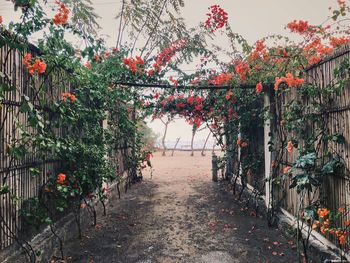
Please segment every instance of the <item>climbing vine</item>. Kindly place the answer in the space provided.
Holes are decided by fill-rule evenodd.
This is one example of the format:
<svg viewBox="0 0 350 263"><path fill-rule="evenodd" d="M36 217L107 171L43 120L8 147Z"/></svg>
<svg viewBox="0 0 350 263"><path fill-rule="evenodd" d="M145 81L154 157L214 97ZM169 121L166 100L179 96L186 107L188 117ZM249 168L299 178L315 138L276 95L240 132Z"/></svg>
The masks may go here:
<svg viewBox="0 0 350 263"><path fill-rule="evenodd" d="M288 31L299 34L301 40L296 42L282 36L267 36L251 45L241 36L233 32L228 22L228 13L218 5L210 6L206 21L201 24L201 32L192 37L182 37L169 41L155 53L153 48L146 52L148 40L144 49L137 50L134 46L121 48L118 37L118 48L108 49L103 42L83 30L80 24L70 23L72 4L56 2L56 15L48 18L38 0L17 0L13 3L22 13L21 21L2 28L0 46L7 46L20 52L31 87L35 92L33 97L22 95L20 105L20 113L28 115L28 123L16 125L21 136L7 145L7 153L13 161L22 160L30 154L43 163L49 159L59 161L57 174L49 174L37 197L26 200L21 213L25 222L34 225L49 224L55 234L54 223L58 215L73 209L81 236L80 217L81 209L88 209L92 214L96 225L96 213L92 200L100 200L104 206L107 196L106 182L120 182L123 178L118 169L120 165L114 157L123 149L129 183L139 181L144 166L151 166L151 152L144 147L142 136L142 120L149 115L154 118L182 116L195 130L205 123L224 150L225 179L231 182L234 195L238 181L242 183L239 199L249 183L261 192L269 185L268 219L270 224L274 223L284 197L279 194L286 184L297 193L299 201L296 214L298 224L295 232L300 260L308 262L309 237L312 229L320 229L321 233L333 236L339 246L345 251L349 224L346 218L348 207L341 207L339 211L328 211L322 199L322 184L325 177L344 172L346 168L340 154L334 144L344 144L345 138L341 132L332 132L327 125L334 96L338 96L348 84L348 61L342 61L334 71L335 79L325 86L320 88L318 77L307 79L309 68L318 65L323 58L349 42L349 28L340 23L348 17L350 9L344 1L338 1L338 6L324 24L315 26L305 21L292 21L287 26ZM212 50L207 46L198 44L199 39L207 34L214 37L216 33L226 34L230 41L232 50L226 51L233 59L225 63L218 59L218 50ZM269 148L272 158L272 172L264 178L260 176L264 166L264 149L260 149L257 141L267 120L274 124ZM10 77L2 74L0 99L4 99L7 93L16 89ZM181 70L181 63L199 57L198 70L190 75ZM44 36L38 40L38 52L32 55L28 42L29 37L40 32ZM76 48L66 40L66 34L72 34L87 43L83 49ZM65 80L54 83L54 87L47 86L48 79L55 74L64 74ZM0 195L10 194L6 175L0 189ZM48 96L51 89L63 90L55 99ZM38 167L30 167L33 178L43 172ZM216 71L207 67L212 63L220 65L221 71ZM35 261L35 253L29 254L30 260ZM157 29L159 16L152 31ZM269 105L263 102L267 97L270 101ZM0 218L2 227L6 222ZM307 235L301 234L307 228ZM58 134L58 126L63 133Z"/></svg>

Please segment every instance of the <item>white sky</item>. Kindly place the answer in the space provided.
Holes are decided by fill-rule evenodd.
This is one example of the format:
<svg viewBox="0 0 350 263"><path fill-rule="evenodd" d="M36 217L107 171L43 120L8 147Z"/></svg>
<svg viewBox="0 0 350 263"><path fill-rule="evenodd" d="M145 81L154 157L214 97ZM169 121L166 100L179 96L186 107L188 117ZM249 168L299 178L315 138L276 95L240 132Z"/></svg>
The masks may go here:
<svg viewBox="0 0 350 263"><path fill-rule="evenodd" d="M234 32L240 33L251 43L267 35L276 34L288 35L288 31L283 28L287 23L295 19L301 19L309 21L312 24L319 24L323 22L330 13L328 7L337 5L336 0L244 0L185 0L185 7L182 13L186 21L189 26L195 26L206 19L207 8L214 4L218 4L228 12L229 16L229 22ZM100 34L104 36L109 35L107 42L110 46L114 46L116 41L117 23L115 17L121 5L121 0L92 0L97 13L102 17L99 21L101 28ZM191 137L191 126L180 120L170 124L167 138L173 141L179 136L182 140L189 141ZM6 0L0 0L0 15L3 16L5 25L9 21L19 16L19 12L14 13L12 4ZM155 121L149 125L158 133L162 133L164 128L163 124L159 121ZM207 136L207 132L202 131L196 138L196 140L202 140ZM227 41L223 38L218 36L219 40L223 46L227 45Z"/></svg>

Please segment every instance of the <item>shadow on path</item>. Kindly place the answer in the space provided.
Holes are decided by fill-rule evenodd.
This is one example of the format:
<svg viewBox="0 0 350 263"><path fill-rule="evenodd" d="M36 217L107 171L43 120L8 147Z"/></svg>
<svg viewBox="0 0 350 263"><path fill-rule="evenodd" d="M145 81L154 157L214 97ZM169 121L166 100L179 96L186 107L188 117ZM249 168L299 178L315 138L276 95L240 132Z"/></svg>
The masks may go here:
<svg viewBox="0 0 350 263"><path fill-rule="evenodd" d="M65 245L69 262L100 263L122 262L127 263L166 263L181 262L198 263L263 262L297 262L296 253L293 243L285 239L278 230L267 227L266 220L260 217L256 217L254 212L235 199L232 194L226 191L224 185L213 184L210 180L210 156L204 157L190 157L185 153L181 153L177 156L171 157L162 157L156 153L154 160L155 169L153 179L148 179L134 186L121 200L115 199L110 201L107 217L99 217L98 227L85 230L85 234L82 240L72 240Z"/></svg>

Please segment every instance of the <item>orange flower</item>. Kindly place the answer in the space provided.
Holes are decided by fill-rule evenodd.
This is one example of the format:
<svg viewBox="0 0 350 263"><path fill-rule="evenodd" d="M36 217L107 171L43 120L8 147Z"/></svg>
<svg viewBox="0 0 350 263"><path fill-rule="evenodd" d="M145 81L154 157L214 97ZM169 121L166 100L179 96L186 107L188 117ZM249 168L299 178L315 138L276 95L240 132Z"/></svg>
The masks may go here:
<svg viewBox="0 0 350 263"><path fill-rule="evenodd" d="M290 153L292 153L294 148L293 143L290 141L288 141L287 147L287 151Z"/></svg>
<svg viewBox="0 0 350 263"><path fill-rule="evenodd" d="M347 37L339 37L341 38L334 37L330 37L330 45L334 47L335 48L346 44L350 42L349 41L350 39Z"/></svg>
<svg viewBox="0 0 350 263"><path fill-rule="evenodd" d="M344 213L345 209L344 207L340 207L339 209L338 207L338 212L340 213Z"/></svg>
<svg viewBox="0 0 350 263"><path fill-rule="evenodd" d="M345 222L344 220L344 224L347 228L348 227L350 226L350 220L346 220Z"/></svg>
<svg viewBox="0 0 350 263"><path fill-rule="evenodd" d="M283 170L283 173L286 174L290 171L291 167L290 166L286 166Z"/></svg>
<svg viewBox="0 0 350 263"><path fill-rule="evenodd" d="M23 59L23 63L27 68L30 75L33 75L36 71L40 74L43 74L46 70L47 66L45 62L41 61L40 59L36 59L34 64L32 64L32 56L30 53L26 53Z"/></svg>
<svg viewBox="0 0 350 263"><path fill-rule="evenodd" d="M320 232L325 235L326 234L330 231L329 230L327 227L321 226L320 228Z"/></svg>
<svg viewBox="0 0 350 263"><path fill-rule="evenodd" d="M244 62L240 62L235 68L235 69L241 80L245 81L247 78L247 74L249 70L249 66L248 64Z"/></svg>
<svg viewBox="0 0 350 263"><path fill-rule="evenodd" d="M325 218L329 215L330 211L328 209L324 208L319 208L317 211L317 215L318 213L319 217L324 219Z"/></svg>
<svg viewBox="0 0 350 263"><path fill-rule="evenodd" d="M213 77L212 79L208 80L208 84L218 85L222 85L225 84L232 79L233 74L231 73L227 73L223 72L218 75Z"/></svg>
<svg viewBox="0 0 350 263"><path fill-rule="evenodd" d="M57 183L62 185L64 182L66 178L66 175L62 173L61 173L57 175Z"/></svg>
<svg viewBox="0 0 350 263"><path fill-rule="evenodd" d="M315 56L310 56L308 59L308 63L309 65L313 65L319 63L321 61L321 57L318 55L313 55Z"/></svg>
<svg viewBox="0 0 350 263"><path fill-rule="evenodd" d="M343 234L339 236L338 239L340 245L345 245L346 243L346 236L347 235Z"/></svg>
<svg viewBox="0 0 350 263"><path fill-rule="evenodd" d="M230 100L233 95L233 93L231 90L227 92L226 95L226 100Z"/></svg>
<svg viewBox="0 0 350 263"><path fill-rule="evenodd" d="M294 77L291 73L287 73L286 76L287 77L277 77L275 78L275 82L274 89L277 90L278 90L281 83L285 82L288 86L289 87L295 87L303 84L304 83L304 79L300 78L294 78Z"/></svg>
<svg viewBox="0 0 350 263"><path fill-rule="evenodd" d="M54 16L53 21L53 23L56 25L62 25L66 24L68 20L68 16L70 12L62 2L56 1L56 5L57 4L61 7L58 9L58 13Z"/></svg>
<svg viewBox="0 0 350 263"><path fill-rule="evenodd" d="M238 138L236 144L239 146L241 146L241 142L242 143L240 138Z"/></svg>
<svg viewBox="0 0 350 263"><path fill-rule="evenodd" d="M261 93L263 89L263 86L261 82L260 82L256 84L256 93Z"/></svg>
<svg viewBox="0 0 350 263"><path fill-rule="evenodd" d="M64 101L66 101L68 99L73 103L75 102L76 98L77 97L73 94L68 92L64 93L62 93L61 96Z"/></svg>
<svg viewBox="0 0 350 263"><path fill-rule="evenodd" d="M37 58L33 66L35 70L37 70L39 74L43 74L46 70L47 66L46 63L45 63L38 59Z"/></svg>

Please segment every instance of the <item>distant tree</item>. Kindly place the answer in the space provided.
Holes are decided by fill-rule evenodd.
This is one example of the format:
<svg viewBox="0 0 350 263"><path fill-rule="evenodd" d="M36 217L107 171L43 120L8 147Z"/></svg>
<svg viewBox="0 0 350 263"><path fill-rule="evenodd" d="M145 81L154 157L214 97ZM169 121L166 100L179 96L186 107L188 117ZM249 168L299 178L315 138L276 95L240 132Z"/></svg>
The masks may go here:
<svg viewBox="0 0 350 263"><path fill-rule="evenodd" d="M139 124L139 131L141 132L142 136L142 141L144 145L146 151L154 151L155 149L156 142L159 136L159 134L157 134L144 122L143 122Z"/></svg>
<svg viewBox="0 0 350 263"><path fill-rule="evenodd" d="M203 156L205 156L205 152L207 143L211 134L211 131L209 131L208 135L203 146L201 154Z"/></svg>
<svg viewBox="0 0 350 263"><path fill-rule="evenodd" d="M165 120L164 121L161 117L160 119L161 121L164 125L165 126L163 135L162 140L162 150L163 148L162 156L165 156L166 155L166 151L167 149L165 143L166 136L167 134L168 126L172 119L169 117Z"/></svg>
<svg viewBox="0 0 350 263"><path fill-rule="evenodd" d="M182 137L178 137L175 144L173 149L172 152L171 156L175 155L174 154L174 150L175 151L179 142L181 138Z"/></svg>
<svg viewBox="0 0 350 263"><path fill-rule="evenodd" d="M200 126L198 127L194 124L192 128L192 132L191 145L191 156L194 156L194 140L196 133L201 131L207 128L205 127L204 127L200 129L199 130Z"/></svg>

